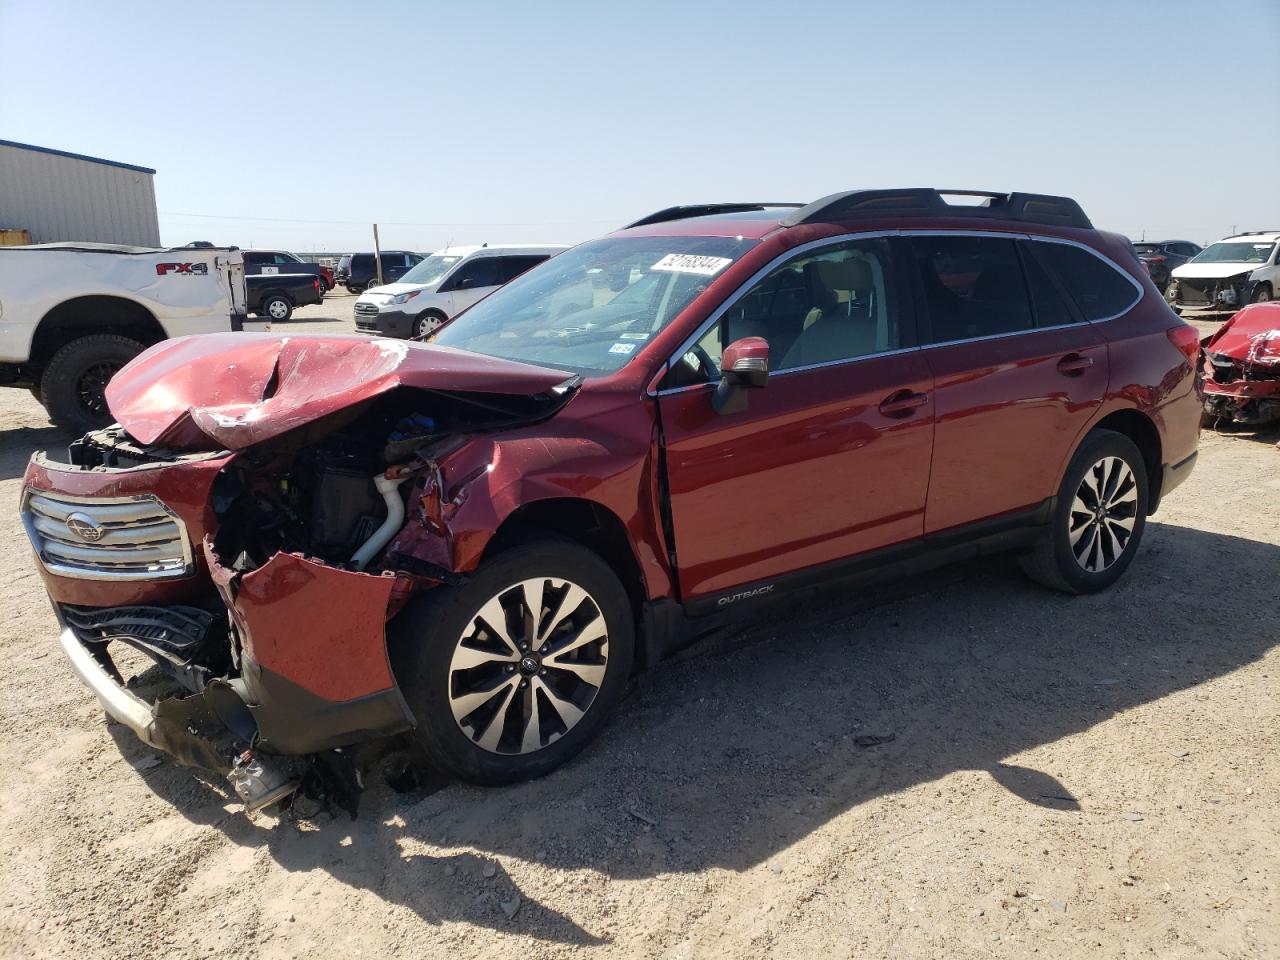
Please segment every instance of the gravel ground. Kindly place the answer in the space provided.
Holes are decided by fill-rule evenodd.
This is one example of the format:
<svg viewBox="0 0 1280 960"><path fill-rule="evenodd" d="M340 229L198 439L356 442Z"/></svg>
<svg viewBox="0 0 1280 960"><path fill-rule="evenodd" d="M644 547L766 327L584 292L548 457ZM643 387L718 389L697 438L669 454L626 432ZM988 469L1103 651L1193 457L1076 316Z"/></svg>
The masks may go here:
<svg viewBox="0 0 1280 960"><path fill-rule="evenodd" d="M15 512L1 513L5 672L0 682L0 957L477 957L1026 957L1280 957L1280 651L1280 460L1276 435L1204 434L1198 469L1152 521L1133 569L1107 594L1073 599L1031 586L1007 560L975 562L861 597L763 622L742 637L642 677L606 733L573 764L536 783L490 791L458 785L398 794L375 777L358 819L247 820L221 787L157 757L103 715L61 659L52 618ZM66 443L24 391L0 390L0 499L14 505L29 452ZM276 330L347 330L352 297L332 296ZM864 748L858 737L890 734L893 741Z"/></svg>

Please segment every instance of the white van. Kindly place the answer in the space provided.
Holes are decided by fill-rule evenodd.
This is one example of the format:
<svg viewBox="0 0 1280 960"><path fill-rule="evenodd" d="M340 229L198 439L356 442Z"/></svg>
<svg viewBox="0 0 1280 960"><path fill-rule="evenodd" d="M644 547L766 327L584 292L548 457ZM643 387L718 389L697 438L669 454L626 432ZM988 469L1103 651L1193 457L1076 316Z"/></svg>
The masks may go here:
<svg viewBox="0 0 1280 960"><path fill-rule="evenodd" d="M355 323L358 331L400 338L423 337L509 280L566 249L567 245L450 246L425 258L396 282L372 288L360 295L354 307Z"/></svg>

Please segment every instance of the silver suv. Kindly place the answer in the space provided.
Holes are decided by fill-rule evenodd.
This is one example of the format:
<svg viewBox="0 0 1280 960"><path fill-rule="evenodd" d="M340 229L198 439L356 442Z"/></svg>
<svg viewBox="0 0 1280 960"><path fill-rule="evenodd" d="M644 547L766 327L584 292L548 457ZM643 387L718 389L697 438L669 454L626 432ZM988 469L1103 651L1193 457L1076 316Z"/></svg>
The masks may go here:
<svg viewBox="0 0 1280 960"><path fill-rule="evenodd" d="M509 280L566 249L568 245L510 245L491 247L486 245L449 247L431 254L394 283L372 287L359 297L354 307L355 324L359 331L401 338L423 337Z"/></svg>

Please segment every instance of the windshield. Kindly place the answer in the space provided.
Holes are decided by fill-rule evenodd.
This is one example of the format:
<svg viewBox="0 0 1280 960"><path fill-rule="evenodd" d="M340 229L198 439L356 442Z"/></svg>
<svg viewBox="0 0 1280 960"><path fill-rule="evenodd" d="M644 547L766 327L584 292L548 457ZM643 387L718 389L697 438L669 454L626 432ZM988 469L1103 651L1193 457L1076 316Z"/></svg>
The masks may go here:
<svg viewBox="0 0 1280 960"><path fill-rule="evenodd" d="M1134 245L1135 252L1139 255L1155 255L1162 252L1158 244L1150 244L1138 243Z"/></svg>
<svg viewBox="0 0 1280 960"><path fill-rule="evenodd" d="M1214 243L1197 255L1191 262L1198 263L1221 262L1259 263L1267 262L1275 245L1271 242L1250 242L1235 241Z"/></svg>
<svg viewBox="0 0 1280 960"><path fill-rule="evenodd" d="M399 282L421 284L429 286L437 284L449 270L462 259L462 255L432 255L423 259L401 277Z"/></svg>
<svg viewBox="0 0 1280 960"><path fill-rule="evenodd" d="M432 342L498 357L591 374L617 371L732 263L758 243L749 239L724 237L610 237L586 243L549 260L491 294L439 330Z"/></svg>

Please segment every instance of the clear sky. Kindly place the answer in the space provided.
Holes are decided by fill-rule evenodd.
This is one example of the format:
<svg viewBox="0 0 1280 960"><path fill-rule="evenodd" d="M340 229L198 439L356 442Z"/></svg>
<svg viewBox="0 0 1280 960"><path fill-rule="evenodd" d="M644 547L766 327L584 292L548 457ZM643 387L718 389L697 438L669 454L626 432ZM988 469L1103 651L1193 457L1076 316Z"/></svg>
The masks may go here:
<svg viewBox="0 0 1280 960"><path fill-rule="evenodd" d="M853 187L932 186L1062 193L1077 198L1097 225L1138 237L1213 240L1232 229L1280 228L1280 0L1100 2L809 2L801 0L530 2L155 3L0 0L0 137L154 167L163 238L315 250L369 249L371 222L380 222L383 246L427 250L452 242L581 241L667 204L724 200L807 200Z"/></svg>

